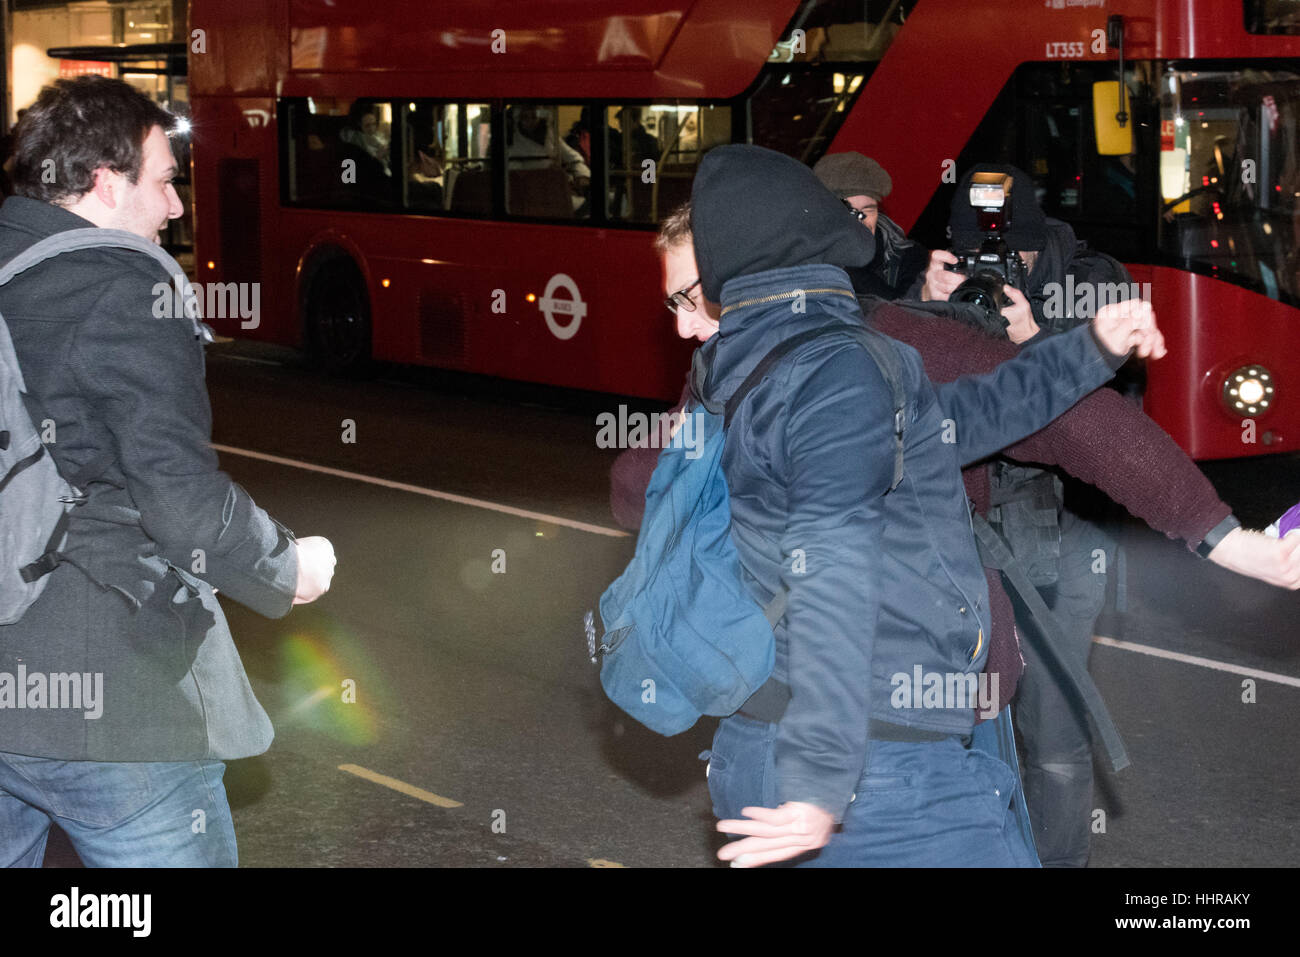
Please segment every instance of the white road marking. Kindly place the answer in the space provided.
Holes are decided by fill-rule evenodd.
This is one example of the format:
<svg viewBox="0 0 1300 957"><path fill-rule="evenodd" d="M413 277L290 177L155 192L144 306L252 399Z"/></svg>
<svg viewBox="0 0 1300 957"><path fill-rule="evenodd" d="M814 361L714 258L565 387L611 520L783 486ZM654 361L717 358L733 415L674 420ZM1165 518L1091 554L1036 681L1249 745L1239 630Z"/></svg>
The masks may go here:
<svg viewBox="0 0 1300 957"><path fill-rule="evenodd" d="M282 367L284 363L279 361L249 356L237 355L222 355L221 358L227 360L266 365L277 367Z"/></svg>
<svg viewBox="0 0 1300 957"><path fill-rule="evenodd" d="M543 521L577 530L609 537L630 537L627 532L474 498L439 491L259 452L212 443L216 451L356 481L519 517ZM1103 636L1093 636L1094 643L1151 656L1300 688L1300 678L1246 667Z"/></svg>
<svg viewBox="0 0 1300 957"><path fill-rule="evenodd" d="M465 496L448 493L413 485L258 452L212 443L211 447L218 452L235 455L365 483L418 495L548 523L608 537L629 537L629 533L622 530L586 523Z"/></svg>
<svg viewBox="0 0 1300 957"><path fill-rule="evenodd" d="M1206 658L1101 636L1093 636L1094 643L1207 668L1295 687L1300 687L1300 678L1222 662Z"/></svg>

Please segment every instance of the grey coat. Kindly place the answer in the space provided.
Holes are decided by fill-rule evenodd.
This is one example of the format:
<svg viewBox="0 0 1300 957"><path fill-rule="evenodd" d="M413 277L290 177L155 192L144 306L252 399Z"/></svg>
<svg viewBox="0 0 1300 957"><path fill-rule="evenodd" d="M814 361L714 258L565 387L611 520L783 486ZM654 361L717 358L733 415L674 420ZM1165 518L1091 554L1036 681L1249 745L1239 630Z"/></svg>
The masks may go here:
<svg viewBox="0 0 1300 957"><path fill-rule="evenodd" d="M205 387L203 351L190 319L155 317L155 286L169 281L160 265L137 252L108 248L65 253L21 275L0 290L0 307L28 386L34 420L55 438L47 446L64 475L89 492L89 503L74 510L64 551L71 560L58 566L40 598L15 625L0 626L0 751L69 760L154 761L237 758L264 752L274 736L269 720L252 692L213 589L270 618L287 614L295 591L298 564L291 533L268 516L218 465L210 444L211 414ZM14 196L0 208L0 263L55 232L94 225L58 206ZM98 717L85 707L53 707L55 695L36 696L32 675L81 675L87 689L102 675Z"/></svg>

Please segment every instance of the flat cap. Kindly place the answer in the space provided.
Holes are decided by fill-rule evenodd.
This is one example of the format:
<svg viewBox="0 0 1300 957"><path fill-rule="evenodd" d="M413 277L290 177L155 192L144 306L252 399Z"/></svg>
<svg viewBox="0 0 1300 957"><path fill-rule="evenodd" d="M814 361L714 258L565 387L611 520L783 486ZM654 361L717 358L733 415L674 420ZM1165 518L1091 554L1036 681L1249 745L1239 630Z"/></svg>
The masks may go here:
<svg viewBox="0 0 1300 957"><path fill-rule="evenodd" d="M889 195L892 189L891 177L878 162L858 152L842 152L825 155L813 166L813 172L829 190L842 199L857 195L866 195L879 200Z"/></svg>

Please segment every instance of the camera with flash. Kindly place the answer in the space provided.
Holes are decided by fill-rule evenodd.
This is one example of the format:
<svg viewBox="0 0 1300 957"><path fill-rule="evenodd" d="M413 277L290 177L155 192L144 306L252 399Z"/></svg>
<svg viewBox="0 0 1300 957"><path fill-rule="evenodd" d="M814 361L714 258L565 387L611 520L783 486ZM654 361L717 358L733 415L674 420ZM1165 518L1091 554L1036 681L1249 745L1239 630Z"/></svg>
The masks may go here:
<svg viewBox="0 0 1300 957"><path fill-rule="evenodd" d="M976 213L977 227L985 237L977 250L956 251L958 263L946 266L949 271L964 273L968 278L950 295L950 302L975 304L1000 321L1004 330L1008 324L1000 309L1012 303L1003 290L1003 284L1025 289L1028 269L1018 253L1011 249L1006 242L1005 233L1011 226L1011 193L1015 177L1002 173L978 173L973 176L969 189L969 200Z"/></svg>

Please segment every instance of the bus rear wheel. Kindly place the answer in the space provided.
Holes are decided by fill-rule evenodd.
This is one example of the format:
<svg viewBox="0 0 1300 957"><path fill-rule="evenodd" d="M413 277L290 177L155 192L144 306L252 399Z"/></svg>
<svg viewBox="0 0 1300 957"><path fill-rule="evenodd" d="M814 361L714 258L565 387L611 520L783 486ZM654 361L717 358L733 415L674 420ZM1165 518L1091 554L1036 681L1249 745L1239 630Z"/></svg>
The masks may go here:
<svg viewBox="0 0 1300 957"><path fill-rule="evenodd" d="M369 303L364 277L351 257L337 256L322 261L313 269L305 298L305 325L307 353L312 365L324 372L335 375L363 375L369 370L371 359L371 320Z"/></svg>

